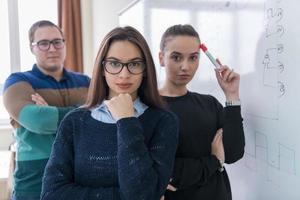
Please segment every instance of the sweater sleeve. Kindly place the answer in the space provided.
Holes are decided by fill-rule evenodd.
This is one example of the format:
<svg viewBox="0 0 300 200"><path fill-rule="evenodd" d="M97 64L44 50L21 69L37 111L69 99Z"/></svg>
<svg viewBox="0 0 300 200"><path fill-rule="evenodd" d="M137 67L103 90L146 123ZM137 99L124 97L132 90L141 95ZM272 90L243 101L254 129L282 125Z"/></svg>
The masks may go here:
<svg viewBox="0 0 300 200"><path fill-rule="evenodd" d="M242 158L244 154L245 142L245 140L242 120L241 113L241 107L239 106L230 106L223 108L221 105L219 108L220 123L221 122L220 126L223 128L223 142L225 154L225 163L230 164L235 162Z"/></svg>
<svg viewBox="0 0 300 200"><path fill-rule="evenodd" d="M123 199L138 200L142 199L147 200L159 200L163 194L170 179L173 167L173 163L175 155L178 139L178 124L177 119L173 114L167 113L160 120L149 144L145 146L143 134L143 129L138 119L136 118L126 118L122 119L117 122L118 132L118 151L119 181L121 192L125 198Z"/></svg>
<svg viewBox="0 0 300 200"><path fill-rule="evenodd" d="M4 105L12 119L25 128L30 131L39 134L55 134L60 121L67 112L75 107L67 107L45 106L41 106L35 105L31 98L31 94L35 94L35 91L29 83L25 81L13 82L11 81L19 78L17 74L12 74L8 79L5 84L4 95L3 93Z"/></svg>
<svg viewBox="0 0 300 200"><path fill-rule="evenodd" d="M45 169L43 180L42 188L41 199L46 200L54 200L52 199L61 200L85 200L87 199L92 200L96 199L100 200L113 199L119 199L120 194L119 192L119 188L115 187L97 187L99 188L85 186L78 184L74 179L74 153L73 149L74 147L73 136L74 132L79 131L74 129L74 123L78 123L75 118L73 121L73 113L69 113L63 120L59 128L55 141L53 145L51 154Z"/></svg>
<svg viewBox="0 0 300 200"><path fill-rule="evenodd" d="M58 126L61 120L67 112L75 108L73 107L63 107L47 106L27 105L22 108L17 121L24 127L32 132L39 134L55 134Z"/></svg>

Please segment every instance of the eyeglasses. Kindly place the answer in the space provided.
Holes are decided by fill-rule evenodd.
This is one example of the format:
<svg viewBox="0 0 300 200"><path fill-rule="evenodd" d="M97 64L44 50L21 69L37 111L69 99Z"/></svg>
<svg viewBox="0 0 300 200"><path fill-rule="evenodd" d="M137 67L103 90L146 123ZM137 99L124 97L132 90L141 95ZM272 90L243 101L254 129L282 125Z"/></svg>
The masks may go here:
<svg viewBox="0 0 300 200"><path fill-rule="evenodd" d="M63 39L52 39L54 40L49 41L51 40L39 40L41 41L31 43L34 47L35 45L42 51L48 51L50 49L50 45L53 44L54 48L57 49L61 49L65 46L64 45L65 40Z"/></svg>
<svg viewBox="0 0 300 200"><path fill-rule="evenodd" d="M112 60L106 60L102 62L102 63L106 71L111 74L119 74L123 69L125 65L130 73L135 75L143 73L143 72L145 68L145 63L142 61L134 61L126 63L122 63L118 61Z"/></svg>

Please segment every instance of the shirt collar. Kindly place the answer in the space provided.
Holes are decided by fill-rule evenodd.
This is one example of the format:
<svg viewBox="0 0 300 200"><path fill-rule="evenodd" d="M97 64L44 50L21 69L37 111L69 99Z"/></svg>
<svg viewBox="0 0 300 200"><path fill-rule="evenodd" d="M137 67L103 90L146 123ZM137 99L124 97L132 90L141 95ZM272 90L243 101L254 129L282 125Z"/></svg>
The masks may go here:
<svg viewBox="0 0 300 200"><path fill-rule="evenodd" d="M32 72L36 75L42 78L46 78L50 77L52 78L54 77L45 74L38 68L37 64L34 64L32 68ZM60 81L64 81L64 80L68 79L69 73L64 67L63 69L63 75Z"/></svg>
<svg viewBox="0 0 300 200"><path fill-rule="evenodd" d="M144 111L149 107L143 103L142 102L140 99L141 98L137 98L133 103L134 109L136 115L139 116L144 113Z"/></svg>
<svg viewBox="0 0 300 200"><path fill-rule="evenodd" d="M100 105L95 108L91 109L91 114L94 119L107 123L114 123L116 122L109 111L106 105L102 102ZM144 112L148 107L148 106L141 102L140 98L138 98L133 102L134 112L134 116L137 117L138 117L144 113Z"/></svg>
<svg viewBox="0 0 300 200"><path fill-rule="evenodd" d="M141 102L140 98L138 98L133 102L134 112L136 117L142 114L143 114L143 113L148 107L148 106ZM103 101L99 106L95 108L95 110L99 110L104 111L108 113L110 113L107 107L104 103Z"/></svg>

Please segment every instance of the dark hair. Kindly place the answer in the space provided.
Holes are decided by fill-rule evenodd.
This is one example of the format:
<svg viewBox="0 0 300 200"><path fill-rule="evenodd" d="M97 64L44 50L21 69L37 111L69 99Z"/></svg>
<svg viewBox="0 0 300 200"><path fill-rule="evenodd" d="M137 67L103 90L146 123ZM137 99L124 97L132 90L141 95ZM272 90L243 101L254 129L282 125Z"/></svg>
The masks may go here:
<svg viewBox="0 0 300 200"><path fill-rule="evenodd" d="M166 45L166 42L169 37L180 36L189 36L196 37L199 41L200 43L200 38L198 33L197 32L191 25L187 24L183 25L179 24L178 25L174 25L166 29L167 30L163 33L160 44L160 50L163 51Z"/></svg>
<svg viewBox="0 0 300 200"><path fill-rule="evenodd" d="M105 58L107 54L112 43L116 41L128 41L137 46L140 50L146 66L142 82L138 90L138 95L142 102L149 106L151 106L159 108L163 108L163 102L159 94L157 87L157 82L154 62L148 45L146 41L142 35L138 31L132 27L128 26L124 27L119 27L115 28L106 35L101 44L95 61L92 77L88 93L88 96L84 107L89 108L95 107L108 97L108 93L109 89L104 76L104 68L102 62Z"/></svg>
<svg viewBox="0 0 300 200"><path fill-rule="evenodd" d="M29 30L29 33L28 31L30 46L31 44L34 40L34 35L37 29L43 27L54 27L58 29L61 34L62 37L64 37L62 30L55 24L50 21L46 20L40 20L42 21L38 21L33 24Z"/></svg>

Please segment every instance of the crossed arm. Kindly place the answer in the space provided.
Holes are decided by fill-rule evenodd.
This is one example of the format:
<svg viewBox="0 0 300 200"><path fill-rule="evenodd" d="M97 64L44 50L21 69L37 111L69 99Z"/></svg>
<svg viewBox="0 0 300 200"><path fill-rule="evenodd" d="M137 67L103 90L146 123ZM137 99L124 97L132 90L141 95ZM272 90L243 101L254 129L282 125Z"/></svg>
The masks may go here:
<svg viewBox="0 0 300 200"><path fill-rule="evenodd" d="M29 83L25 81L21 81L11 85L5 89L3 96L4 100L4 105L11 117L14 122L32 132L39 134L54 134L56 131L59 123L65 114L70 111L74 107L65 107L49 106L45 100L39 95L37 95L35 91Z"/></svg>

